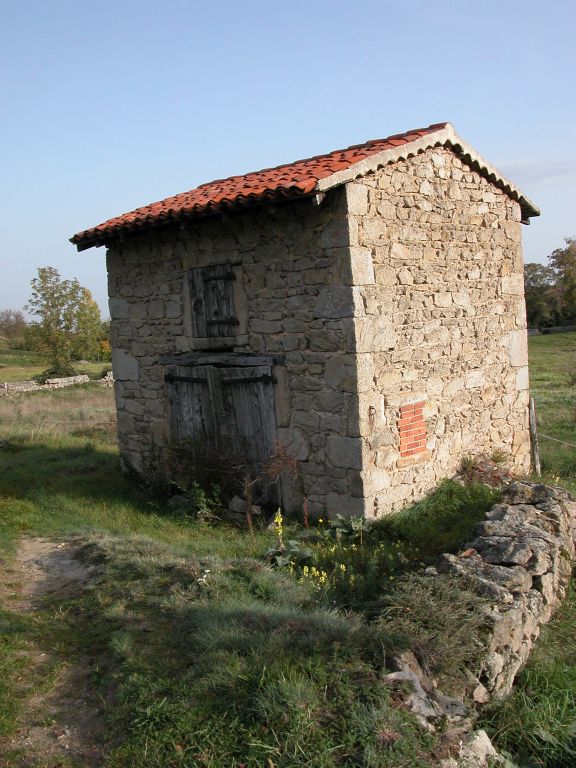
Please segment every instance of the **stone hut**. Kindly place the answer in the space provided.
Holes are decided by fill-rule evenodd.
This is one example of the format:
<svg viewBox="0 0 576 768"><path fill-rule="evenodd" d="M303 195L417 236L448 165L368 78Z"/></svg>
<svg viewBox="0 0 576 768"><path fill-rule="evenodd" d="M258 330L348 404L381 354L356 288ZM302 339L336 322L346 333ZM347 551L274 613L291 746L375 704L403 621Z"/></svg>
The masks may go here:
<svg viewBox="0 0 576 768"><path fill-rule="evenodd" d="M442 478L452 475L465 455L504 451L517 471L529 469L528 378L521 228L539 209L459 137L447 122L265 170L215 181L110 220L71 238L78 250L106 245L119 439L123 465L142 475L162 470L167 445L184 440L224 456L242 453L253 465L267 461L280 444L296 461L297 471L285 474L274 499L290 510L307 498L310 513L377 516L422 496Z"/></svg>

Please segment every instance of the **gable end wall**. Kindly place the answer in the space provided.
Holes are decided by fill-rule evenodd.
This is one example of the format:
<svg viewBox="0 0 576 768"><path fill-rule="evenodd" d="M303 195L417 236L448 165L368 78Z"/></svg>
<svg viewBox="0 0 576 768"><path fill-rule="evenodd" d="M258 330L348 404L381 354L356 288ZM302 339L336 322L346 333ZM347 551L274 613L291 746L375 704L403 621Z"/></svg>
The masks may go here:
<svg viewBox="0 0 576 768"><path fill-rule="evenodd" d="M436 148L386 167L347 186L352 250L372 255L376 285L359 287L358 313L355 319L356 346L366 368L370 368L371 388L360 395L360 422L363 441L363 487L367 514L382 514L416 499L457 470L463 456L504 451L518 471L529 470L528 381L520 206L466 165L448 149ZM426 446L400 451L403 409L410 403L425 402Z"/></svg>

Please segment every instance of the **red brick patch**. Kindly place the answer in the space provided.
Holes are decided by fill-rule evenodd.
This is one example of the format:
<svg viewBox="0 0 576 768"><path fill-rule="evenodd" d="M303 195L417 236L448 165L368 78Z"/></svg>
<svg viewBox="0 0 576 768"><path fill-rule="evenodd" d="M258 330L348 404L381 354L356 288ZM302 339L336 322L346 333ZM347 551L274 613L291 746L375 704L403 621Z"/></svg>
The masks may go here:
<svg viewBox="0 0 576 768"><path fill-rule="evenodd" d="M426 451L426 443L427 439L426 426L423 413L425 401L407 404L400 407L400 416L397 423L400 436L400 457L406 457L413 456Z"/></svg>

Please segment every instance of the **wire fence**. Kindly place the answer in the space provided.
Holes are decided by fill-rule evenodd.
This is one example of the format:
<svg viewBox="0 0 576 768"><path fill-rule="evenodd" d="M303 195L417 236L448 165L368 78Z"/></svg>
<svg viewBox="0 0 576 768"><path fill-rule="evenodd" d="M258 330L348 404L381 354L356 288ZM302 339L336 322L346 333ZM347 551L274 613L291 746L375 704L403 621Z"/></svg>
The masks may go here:
<svg viewBox="0 0 576 768"><path fill-rule="evenodd" d="M545 434L540 432L538 432L538 436L550 440L557 442L570 447L576 448L576 444L571 443Z"/></svg>

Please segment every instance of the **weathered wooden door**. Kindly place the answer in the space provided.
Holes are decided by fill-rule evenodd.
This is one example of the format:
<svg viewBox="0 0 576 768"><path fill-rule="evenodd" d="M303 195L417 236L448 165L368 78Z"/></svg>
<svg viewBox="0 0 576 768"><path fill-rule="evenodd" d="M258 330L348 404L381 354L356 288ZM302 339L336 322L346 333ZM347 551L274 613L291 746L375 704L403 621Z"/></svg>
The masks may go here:
<svg viewBox="0 0 576 768"><path fill-rule="evenodd" d="M198 455L239 459L256 474L275 452L276 434L272 370L270 365L217 366L217 365L170 365L166 372L166 380L169 386L172 438L176 443L185 440L197 448ZM276 488L264 489L260 483L260 491L270 503L276 503L278 494Z"/></svg>

